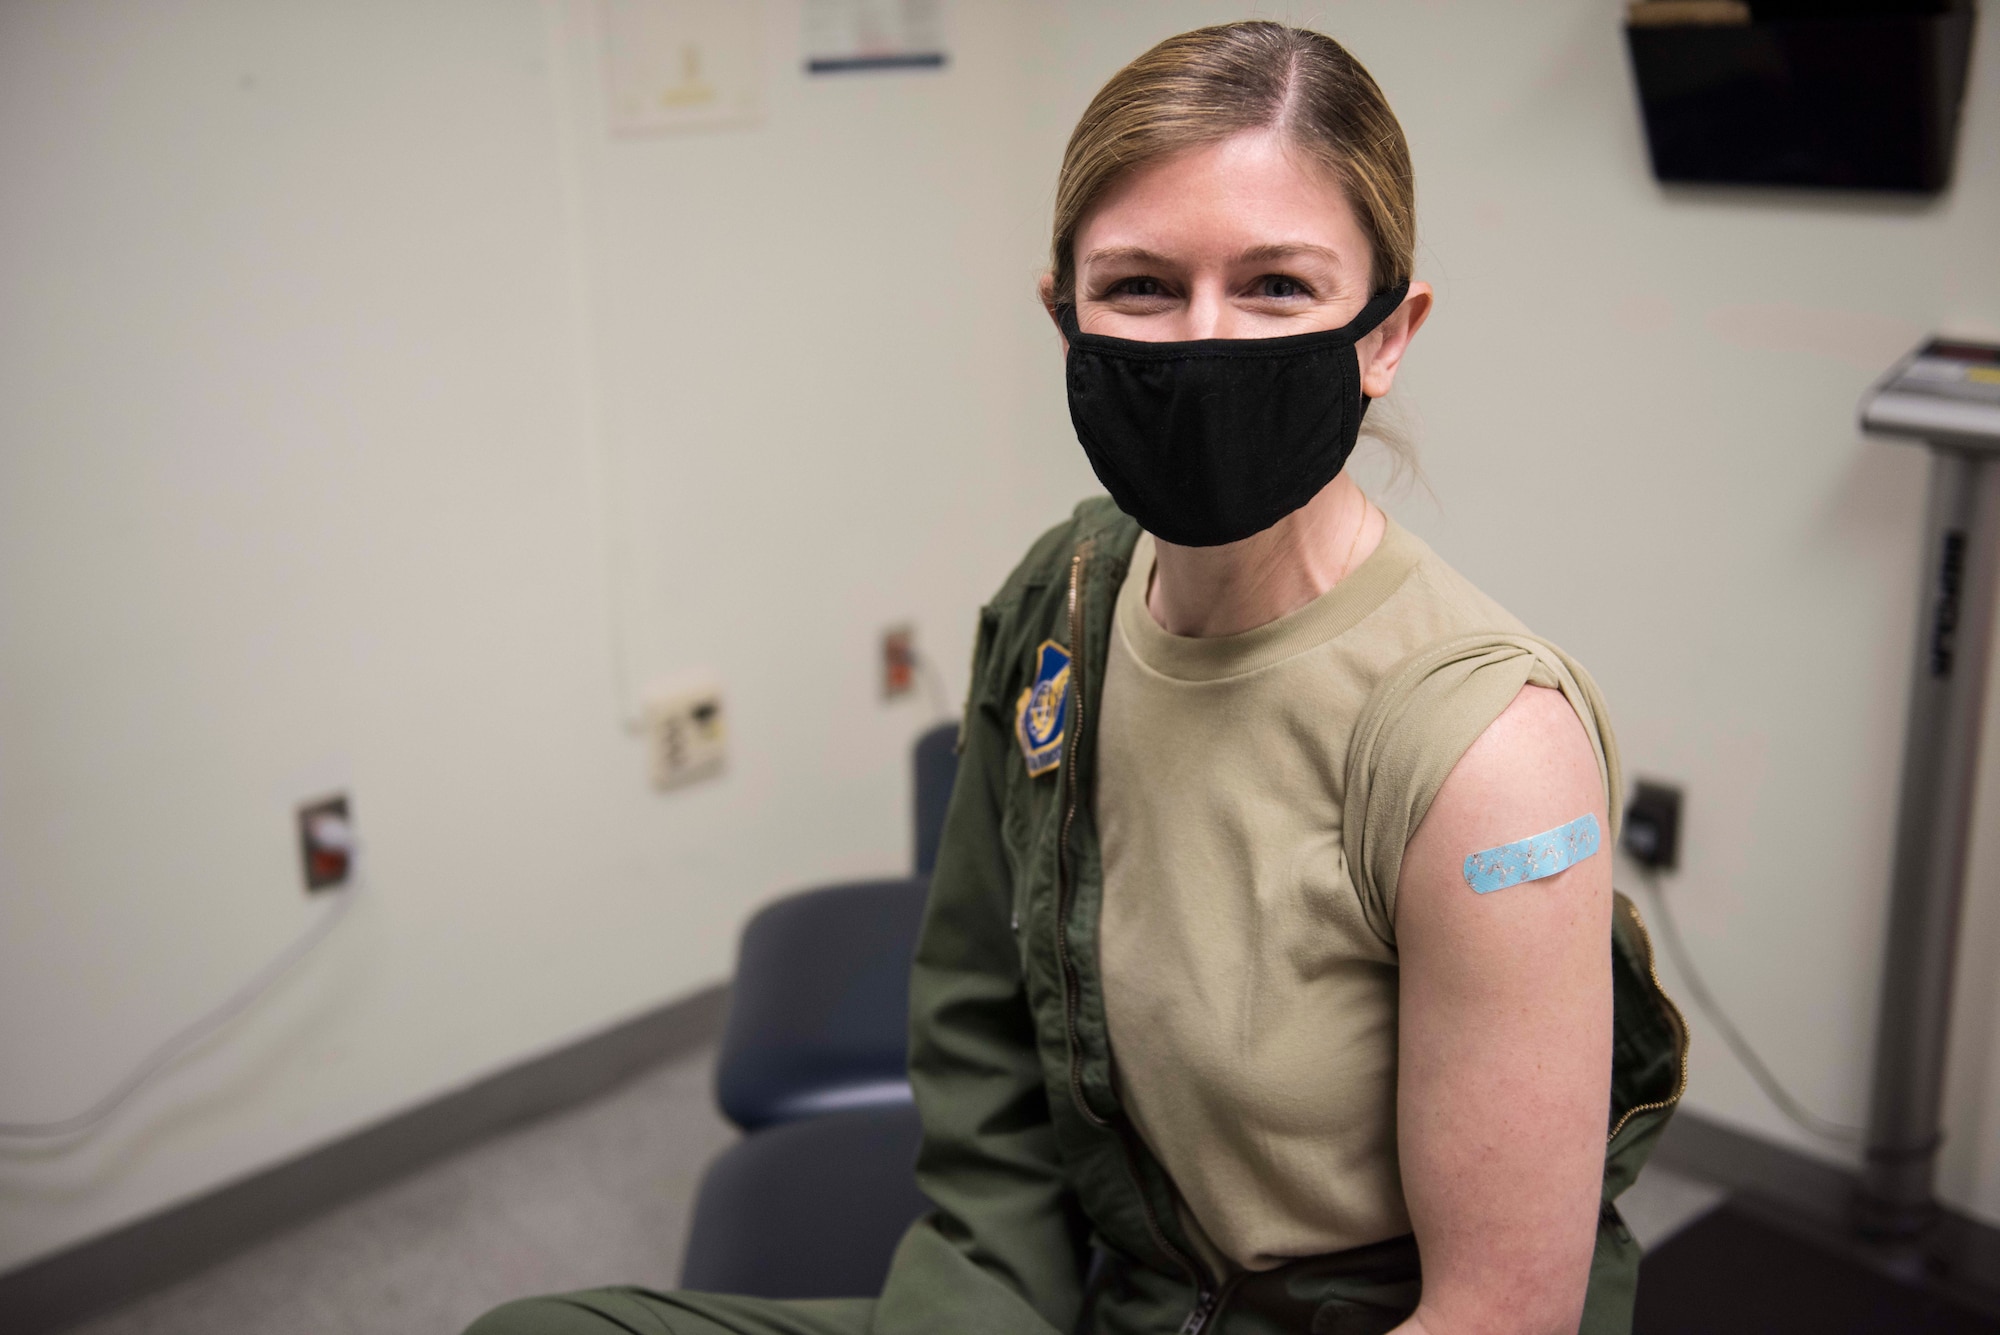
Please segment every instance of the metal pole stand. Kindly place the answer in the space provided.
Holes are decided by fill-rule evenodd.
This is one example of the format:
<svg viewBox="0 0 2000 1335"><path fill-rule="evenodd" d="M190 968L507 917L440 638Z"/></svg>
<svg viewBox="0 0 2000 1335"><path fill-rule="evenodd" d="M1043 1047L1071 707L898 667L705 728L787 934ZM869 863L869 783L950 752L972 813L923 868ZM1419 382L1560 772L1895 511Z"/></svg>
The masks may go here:
<svg viewBox="0 0 2000 1335"><path fill-rule="evenodd" d="M1941 1117L1957 939L1971 831L1983 708L2000 571L2000 349L1936 341L1904 361L1863 403L1864 427L1920 437L1933 453L1916 658L1911 684L1865 1161L1855 1208L1860 1232L1884 1242L1915 1244L1939 1218L1933 1191L1935 1159L1942 1140Z"/></svg>

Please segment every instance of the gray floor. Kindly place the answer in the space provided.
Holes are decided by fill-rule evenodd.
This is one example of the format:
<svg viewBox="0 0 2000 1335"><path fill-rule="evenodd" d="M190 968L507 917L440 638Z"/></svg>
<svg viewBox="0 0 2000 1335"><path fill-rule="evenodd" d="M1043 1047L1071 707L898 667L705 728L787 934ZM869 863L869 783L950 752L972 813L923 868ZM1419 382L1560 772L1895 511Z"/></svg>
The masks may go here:
<svg viewBox="0 0 2000 1335"><path fill-rule="evenodd" d="M1655 1166L1645 1169L1637 1183L1618 1199L1617 1206L1640 1245L1649 1250L1723 1202L1728 1192L1720 1187Z"/></svg>
<svg viewBox="0 0 2000 1335"><path fill-rule="evenodd" d="M455 1335L481 1311L523 1294L622 1282L671 1286L682 1251L686 1218L702 1168L735 1134L713 1110L710 1052L705 1050L643 1076L584 1106L488 1142L283 1235L159 1294L73 1329L75 1335ZM1653 1246L1721 1201L1721 1189L1652 1168L1619 1204L1642 1244Z"/></svg>
<svg viewBox="0 0 2000 1335"><path fill-rule="evenodd" d="M280 1236L172 1288L72 1329L78 1335L453 1335L491 1306L525 1294L613 1283L670 1286L679 1268L686 1218L702 1169L736 1134L713 1109L711 1050L654 1070L588 1104L496 1138Z"/></svg>

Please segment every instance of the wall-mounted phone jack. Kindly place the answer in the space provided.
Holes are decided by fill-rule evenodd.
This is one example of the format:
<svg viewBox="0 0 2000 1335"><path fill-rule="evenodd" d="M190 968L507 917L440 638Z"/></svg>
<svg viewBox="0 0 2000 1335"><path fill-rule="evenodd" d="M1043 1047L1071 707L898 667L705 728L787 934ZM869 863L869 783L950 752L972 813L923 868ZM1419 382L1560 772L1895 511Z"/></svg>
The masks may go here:
<svg viewBox="0 0 2000 1335"><path fill-rule="evenodd" d="M1641 780L1637 782L1625 813L1621 842L1627 853L1641 865L1655 871L1672 871L1678 864L1679 831L1683 794L1678 786Z"/></svg>

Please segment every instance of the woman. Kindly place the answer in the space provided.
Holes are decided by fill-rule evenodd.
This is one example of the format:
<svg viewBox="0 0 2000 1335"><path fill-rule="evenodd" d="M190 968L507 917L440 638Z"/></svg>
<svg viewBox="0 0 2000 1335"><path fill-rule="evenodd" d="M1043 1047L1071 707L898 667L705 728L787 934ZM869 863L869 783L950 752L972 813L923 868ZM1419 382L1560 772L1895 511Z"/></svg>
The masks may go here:
<svg viewBox="0 0 2000 1335"><path fill-rule="evenodd" d="M880 1300L793 1304L615 1289L509 1306L474 1327L477 1335L615 1331L893 1332L1604 1332L1628 1330L1638 1251L1610 1202L1635 1176L1683 1086L1685 1030L1654 979L1637 914L1610 887L1619 765L1602 703L1589 677L1385 517L1342 470L1368 401L1386 393L1432 302L1413 274L1414 191L1402 132L1367 72L1325 36L1260 21L1200 30L1164 42L1111 79L1083 115L1062 163L1051 270L1040 293L1063 339L1072 421L1113 502L1089 502L1035 545L981 618L959 775L913 975L911 1076L926 1133L918 1177L938 1211L909 1231Z"/></svg>

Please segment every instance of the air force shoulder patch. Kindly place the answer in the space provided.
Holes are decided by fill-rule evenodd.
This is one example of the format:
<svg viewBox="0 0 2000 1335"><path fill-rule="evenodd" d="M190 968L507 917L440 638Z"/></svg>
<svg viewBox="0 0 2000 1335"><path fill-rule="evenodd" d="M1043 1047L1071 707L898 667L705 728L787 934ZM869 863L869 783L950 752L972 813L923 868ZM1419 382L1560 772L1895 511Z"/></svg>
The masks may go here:
<svg viewBox="0 0 2000 1335"><path fill-rule="evenodd" d="M1037 651L1035 676L1031 685L1021 693L1017 707L1016 732L1030 776L1038 776L1055 770L1062 761L1067 721L1071 654L1053 639L1042 643Z"/></svg>

